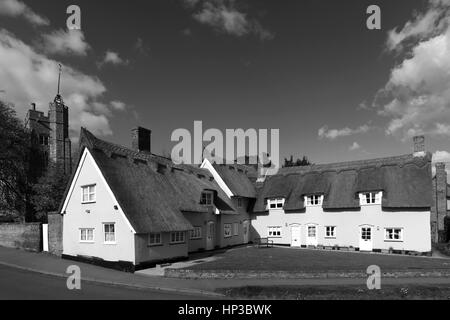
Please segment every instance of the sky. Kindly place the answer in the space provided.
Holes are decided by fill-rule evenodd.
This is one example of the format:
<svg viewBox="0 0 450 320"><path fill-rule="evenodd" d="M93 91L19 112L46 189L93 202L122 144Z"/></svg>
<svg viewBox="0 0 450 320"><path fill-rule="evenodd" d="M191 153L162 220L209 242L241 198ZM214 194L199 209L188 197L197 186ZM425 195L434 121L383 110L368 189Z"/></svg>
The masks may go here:
<svg viewBox="0 0 450 320"><path fill-rule="evenodd" d="M24 118L31 102L35 102L39 110L46 112L57 91L58 63L63 65L61 93L70 111L71 138L76 143L81 125L103 139L130 146L132 127L141 126L152 129L152 152L168 155L175 143L170 141L172 132L180 127L193 131L193 121L202 120L204 129L280 129L280 158L307 156L314 164L382 157L411 153L413 135L426 134L426 146L436 161L450 162L450 0L211 0L89 1L41 0L37 1L0 0L0 99L13 103L19 117ZM66 9L73 3L81 8L81 30L68 30ZM381 30L369 30L366 25L368 6L374 4L381 8Z"/></svg>

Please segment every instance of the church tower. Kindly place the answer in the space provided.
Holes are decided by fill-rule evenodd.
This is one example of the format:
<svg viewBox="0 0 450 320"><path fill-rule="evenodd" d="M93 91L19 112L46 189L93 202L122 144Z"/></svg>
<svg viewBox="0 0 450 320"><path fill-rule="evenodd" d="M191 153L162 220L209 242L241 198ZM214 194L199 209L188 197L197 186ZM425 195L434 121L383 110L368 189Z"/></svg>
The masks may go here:
<svg viewBox="0 0 450 320"><path fill-rule="evenodd" d="M54 164L66 174L71 174L71 142L69 138L69 123L68 108L65 104L61 96L58 92L53 102L49 103L49 124L50 128L49 145L49 161Z"/></svg>
<svg viewBox="0 0 450 320"><path fill-rule="evenodd" d="M36 105L32 103L32 109L28 111L25 121L27 128L31 131L33 144L38 145L44 157L43 161L39 161L43 165L37 165L41 171L45 171L49 165L54 165L65 174L71 174L72 169L71 146L71 142L69 138L69 108L66 106L60 93L61 66L60 64L58 79L58 87L57 94L53 101L49 105L48 117L42 112L36 110Z"/></svg>

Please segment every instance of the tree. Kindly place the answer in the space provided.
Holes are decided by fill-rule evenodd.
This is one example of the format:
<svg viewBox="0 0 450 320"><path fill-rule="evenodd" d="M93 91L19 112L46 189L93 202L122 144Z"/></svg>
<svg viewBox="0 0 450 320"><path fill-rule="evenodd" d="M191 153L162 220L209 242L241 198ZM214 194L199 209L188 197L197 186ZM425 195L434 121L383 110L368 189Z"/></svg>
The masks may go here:
<svg viewBox="0 0 450 320"><path fill-rule="evenodd" d="M293 160L293 156L291 155L289 160L285 158L284 161L283 167L290 167L307 166L312 165L312 164L306 156L303 156L302 159L298 159L295 161Z"/></svg>
<svg viewBox="0 0 450 320"><path fill-rule="evenodd" d="M30 209L29 194L30 190L28 181L29 163L29 158L31 154L31 145L30 136L26 129L20 120L16 117L16 113L11 104L0 101L0 190L0 210L4 211L13 211L22 215L28 213Z"/></svg>
<svg viewBox="0 0 450 320"><path fill-rule="evenodd" d="M54 165L50 165L43 176L39 179L37 183L32 186L33 195L31 199L34 209L36 219L45 221L48 213L57 210L63 198L66 187L69 179L69 175L65 174L62 169Z"/></svg>

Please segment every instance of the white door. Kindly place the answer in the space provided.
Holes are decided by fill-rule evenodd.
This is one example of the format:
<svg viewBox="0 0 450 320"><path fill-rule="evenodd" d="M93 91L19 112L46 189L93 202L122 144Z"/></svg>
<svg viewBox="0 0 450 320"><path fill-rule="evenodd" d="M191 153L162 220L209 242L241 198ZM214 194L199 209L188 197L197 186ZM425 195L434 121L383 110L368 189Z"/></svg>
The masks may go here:
<svg viewBox="0 0 450 320"><path fill-rule="evenodd" d="M249 231L250 233L249 226L249 221L247 220L246 219L243 223L243 240L244 244L247 244L249 241Z"/></svg>
<svg viewBox="0 0 450 320"><path fill-rule="evenodd" d="M214 222L208 222L207 227L206 246L206 250L210 250L214 249L215 228L215 226Z"/></svg>
<svg viewBox="0 0 450 320"><path fill-rule="evenodd" d="M373 242L372 227L368 226L364 227L360 227L360 237L359 246L360 251L372 251L373 249Z"/></svg>
<svg viewBox="0 0 450 320"><path fill-rule="evenodd" d="M307 226L307 232L306 245L309 246L317 246L318 243L317 238L317 226Z"/></svg>
<svg viewBox="0 0 450 320"><path fill-rule="evenodd" d="M300 247L301 245L301 227L299 226L292 226L291 229L291 246L294 247Z"/></svg>

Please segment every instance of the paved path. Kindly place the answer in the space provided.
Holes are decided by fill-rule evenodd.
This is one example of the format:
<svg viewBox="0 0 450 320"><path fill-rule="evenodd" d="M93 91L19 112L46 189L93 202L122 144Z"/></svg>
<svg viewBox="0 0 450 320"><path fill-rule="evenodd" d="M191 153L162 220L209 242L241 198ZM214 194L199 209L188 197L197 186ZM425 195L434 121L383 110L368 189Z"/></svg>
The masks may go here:
<svg viewBox="0 0 450 320"><path fill-rule="evenodd" d="M26 300L30 299L37 300L52 300L56 299L61 300L76 300L80 299L87 300L96 300L101 299L114 300L118 299L123 300L185 300L203 298L191 295L187 295L178 293L169 293L157 291L143 290L92 283L81 283L81 290L69 290L66 285L66 279L22 270L15 268L0 266L0 300Z"/></svg>

